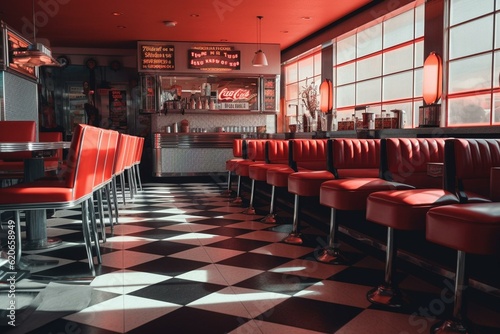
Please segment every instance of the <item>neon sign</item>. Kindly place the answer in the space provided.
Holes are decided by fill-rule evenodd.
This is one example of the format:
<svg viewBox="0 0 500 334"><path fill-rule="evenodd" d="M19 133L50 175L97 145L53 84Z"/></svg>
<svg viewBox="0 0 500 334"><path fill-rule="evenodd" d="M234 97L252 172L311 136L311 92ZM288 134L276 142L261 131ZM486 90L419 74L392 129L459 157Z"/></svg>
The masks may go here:
<svg viewBox="0 0 500 334"><path fill-rule="evenodd" d="M231 90L227 88L223 88L223 89L219 91L218 98L219 101L226 101L224 102L239 100L248 100L251 94L250 90L248 89L243 89L239 88L237 89Z"/></svg>

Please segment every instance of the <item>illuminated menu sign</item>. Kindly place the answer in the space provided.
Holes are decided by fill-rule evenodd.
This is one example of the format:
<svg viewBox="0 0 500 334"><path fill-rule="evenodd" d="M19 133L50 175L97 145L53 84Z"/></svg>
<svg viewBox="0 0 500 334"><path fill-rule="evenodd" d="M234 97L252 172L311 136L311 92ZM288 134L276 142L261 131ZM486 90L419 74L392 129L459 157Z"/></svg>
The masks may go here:
<svg viewBox="0 0 500 334"><path fill-rule="evenodd" d="M139 70L146 71L154 71L175 70L175 60L174 53L175 49L173 45L149 44L144 44L139 46Z"/></svg>
<svg viewBox="0 0 500 334"><path fill-rule="evenodd" d="M220 71L239 70L240 68L240 51L228 46L202 46L198 47L194 47L188 50L188 68L194 69Z"/></svg>

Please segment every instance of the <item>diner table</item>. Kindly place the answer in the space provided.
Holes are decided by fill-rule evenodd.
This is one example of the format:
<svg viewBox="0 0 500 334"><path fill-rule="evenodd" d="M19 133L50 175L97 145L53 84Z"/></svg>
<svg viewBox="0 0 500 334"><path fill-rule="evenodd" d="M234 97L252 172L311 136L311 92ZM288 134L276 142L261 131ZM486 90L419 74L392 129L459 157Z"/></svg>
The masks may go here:
<svg viewBox="0 0 500 334"><path fill-rule="evenodd" d="M42 153L46 151L61 149L68 149L72 142L62 141L60 142L0 142L0 152L17 152L28 151L33 152L33 157L24 160L24 181L29 182L35 180L45 175L44 164ZM28 250L33 250L44 249L56 246L61 243L61 239L47 238L47 231L46 210L31 210L26 213L26 240L23 244L23 249Z"/></svg>

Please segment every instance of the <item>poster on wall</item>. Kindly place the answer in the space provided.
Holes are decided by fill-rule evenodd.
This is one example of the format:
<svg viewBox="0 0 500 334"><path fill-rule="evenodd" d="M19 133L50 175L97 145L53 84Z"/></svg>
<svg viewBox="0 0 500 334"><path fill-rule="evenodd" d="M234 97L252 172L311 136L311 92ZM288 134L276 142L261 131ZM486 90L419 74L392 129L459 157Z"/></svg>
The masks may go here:
<svg viewBox="0 0 500 334"><path fill-rule="evenodd" d="M128 129L127 118L127 103L126 90L109 90L109 124L110 128L126 133Z"/></svg>

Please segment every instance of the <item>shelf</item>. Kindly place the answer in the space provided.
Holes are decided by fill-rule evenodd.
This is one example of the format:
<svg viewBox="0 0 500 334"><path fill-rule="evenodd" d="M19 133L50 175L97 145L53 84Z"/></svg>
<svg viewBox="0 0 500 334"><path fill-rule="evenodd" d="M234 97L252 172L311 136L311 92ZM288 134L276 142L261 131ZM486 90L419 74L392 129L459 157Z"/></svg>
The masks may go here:
<svg viewBox="0 0 500 334"><path fill-rule="evenodd" d="M177 109L171 109L173 110L168 110L166 114L178 114L191 115L202 114L225 115L244 115L259 114L263 114L274 115L278 113L278 111L260 111L254 110L256 111L246 110L222 110L200 109L185 109L184 111ZM158 113L149 113L152 114L160 114L164 115L164 113L156 112ZM143 114L149 114L148 112Z"/></svg>

